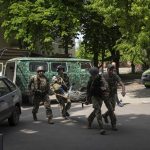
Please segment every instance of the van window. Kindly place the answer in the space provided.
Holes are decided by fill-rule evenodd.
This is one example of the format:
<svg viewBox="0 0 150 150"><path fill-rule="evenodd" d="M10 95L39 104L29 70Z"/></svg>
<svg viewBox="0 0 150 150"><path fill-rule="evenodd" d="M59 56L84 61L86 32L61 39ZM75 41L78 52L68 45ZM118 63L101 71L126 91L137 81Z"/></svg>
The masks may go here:
<svg viewBox="0 0 150 150"><path fill-rule="evenodd" d="M48 64L45 62L30 62L29 65L29 71L32 72L36 72L37 67L39 66L43 66L46 72L48 71Z"/></svg>
<svg viewBox="0 0 150 150"><path fill-rule="evenodd" d="M57 66L62 65L64 68L66 73L67 70L67 67L65 61L64 63L62 62L58 63L60 62L52 62L51 65L51 71L56 72L57 72Z"/></svg>
<svg viewBox="0 0 150 150"><path fill-rule="evenodd" d="M91 68L91 64L88 62L81 62L81 69L87 69Z"/></svg>

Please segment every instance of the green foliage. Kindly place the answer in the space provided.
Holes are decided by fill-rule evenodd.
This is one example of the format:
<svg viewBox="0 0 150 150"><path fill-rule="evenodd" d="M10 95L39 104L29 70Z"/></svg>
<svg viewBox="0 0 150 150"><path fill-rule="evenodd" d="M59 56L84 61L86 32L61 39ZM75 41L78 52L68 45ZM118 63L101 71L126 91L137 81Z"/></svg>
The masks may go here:
<svg viewBox="0 0 150 150"><path fill-rule="evenodd" d="M149 39L150 35L149 31L150 27L150 1L148 0L121 0L93 0L94 2L92 6L95 9L101 14L104 16L105 20L104 22L109 26L111 26L115 24L118 26L122 36L115 47L116 48L120 50L123 55L124 59L130 59L130 61L134 61L136 63L143 61L143 55L147 57L146 58L145 61L150 62L149 55L148 56L149 50ZM147 55L144 55L144 54L146 50Z"/></svg>
<svg viewBox="0 0 150 150"><path fill-rule="evenodd" d="M85 45L81 43L79 46L79 47L76 51L75 56L78 58L91 59L92 59L92 54L88 53L85 49Z"/></svg>
<svg viewBox="0 0 150 150"><path fill-rule="evenodd" d="M22 0L18 2L18 1L15 0L9 1L0 0L1 6L2 9L1 12L2 27L3 27L5 32L4 37L8 40L14 38L19 41L21 41L22 45L26 48L30 50L47 50L51 49L52 43L54 40L58 38L62 40L62 44L64 48L68 48L68 45L75 46L73 45L73 41L72 39L77 36L77 32L79 29L79 18L78 20L79 14L76 10L80 8L82 8L82 1L77 4L75 4L75 1L71 1L49 0ZM71 4L69 3L74 4L74 5L69 5Z"/></svg>

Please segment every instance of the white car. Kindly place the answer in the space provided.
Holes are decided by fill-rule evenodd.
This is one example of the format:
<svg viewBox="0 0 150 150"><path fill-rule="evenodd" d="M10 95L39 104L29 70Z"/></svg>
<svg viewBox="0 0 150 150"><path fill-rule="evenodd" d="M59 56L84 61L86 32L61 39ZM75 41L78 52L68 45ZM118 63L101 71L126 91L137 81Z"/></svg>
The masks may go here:
<svg viewBox="0 0 150 150"><path fill-rule="evenodd" d="M144 71L141 78L142 82L145 86L146 88L150 88L150 67L148 70Z"/></svg>
<svg viewBox="0 0 150 150"><path fill-rule="evenodd" d="M21 109L22 97L20 89L13 83L5 77L2 77L1 75L0 80L0 122L2 122L4 120L8 119L8 123L13 126L18 124L21 112Z"/></svg>

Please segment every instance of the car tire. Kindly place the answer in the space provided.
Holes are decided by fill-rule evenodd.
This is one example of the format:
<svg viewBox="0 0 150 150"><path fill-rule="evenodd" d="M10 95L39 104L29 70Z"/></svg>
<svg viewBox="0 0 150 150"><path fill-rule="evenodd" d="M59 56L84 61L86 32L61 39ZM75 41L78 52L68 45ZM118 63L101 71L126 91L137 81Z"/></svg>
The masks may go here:
<svg viewBox="0 0 150 150"><path fill-rule="evenodd" d="M33 98L35 97L32 96L28 97L29 103L29 104L33 106Z"/></svg>
<svg viewBox="0 0 150 150"><path fill-rule="evenodd" d="M20 115L20 110L18 106L15 106L15 108L11 115L8 119L8 122L10 126L14 126L18 124L19 123Z"/></svg>
<svg viewBox="0 0 150 150"><path fill-rule="evenodd" d="M150 86L145 85L146 88L150 88Z"/></svg>

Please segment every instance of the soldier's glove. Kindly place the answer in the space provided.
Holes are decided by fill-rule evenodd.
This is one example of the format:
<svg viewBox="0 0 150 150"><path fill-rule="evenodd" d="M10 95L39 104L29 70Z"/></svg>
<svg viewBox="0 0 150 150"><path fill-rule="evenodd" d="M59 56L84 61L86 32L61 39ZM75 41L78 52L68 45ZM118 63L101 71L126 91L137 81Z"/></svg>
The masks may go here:
<svg viewBox="0 0 150 150"><path fill-rule="evenodd" d="M87 96L85 103L87 105L91 103L91 97Z"/></svg>
<svg viewBox="0 0 150 150"><path fill-rule="evenodd" d="M126 92L124 91L122 91L121 95L124 97L126 94Z"/></svg>
<svg viewBox="0 0 150 150"><path fill-rule="evenodd" d="M89 105L89 103L86 99L85 104L85 105Z"/></svg>

